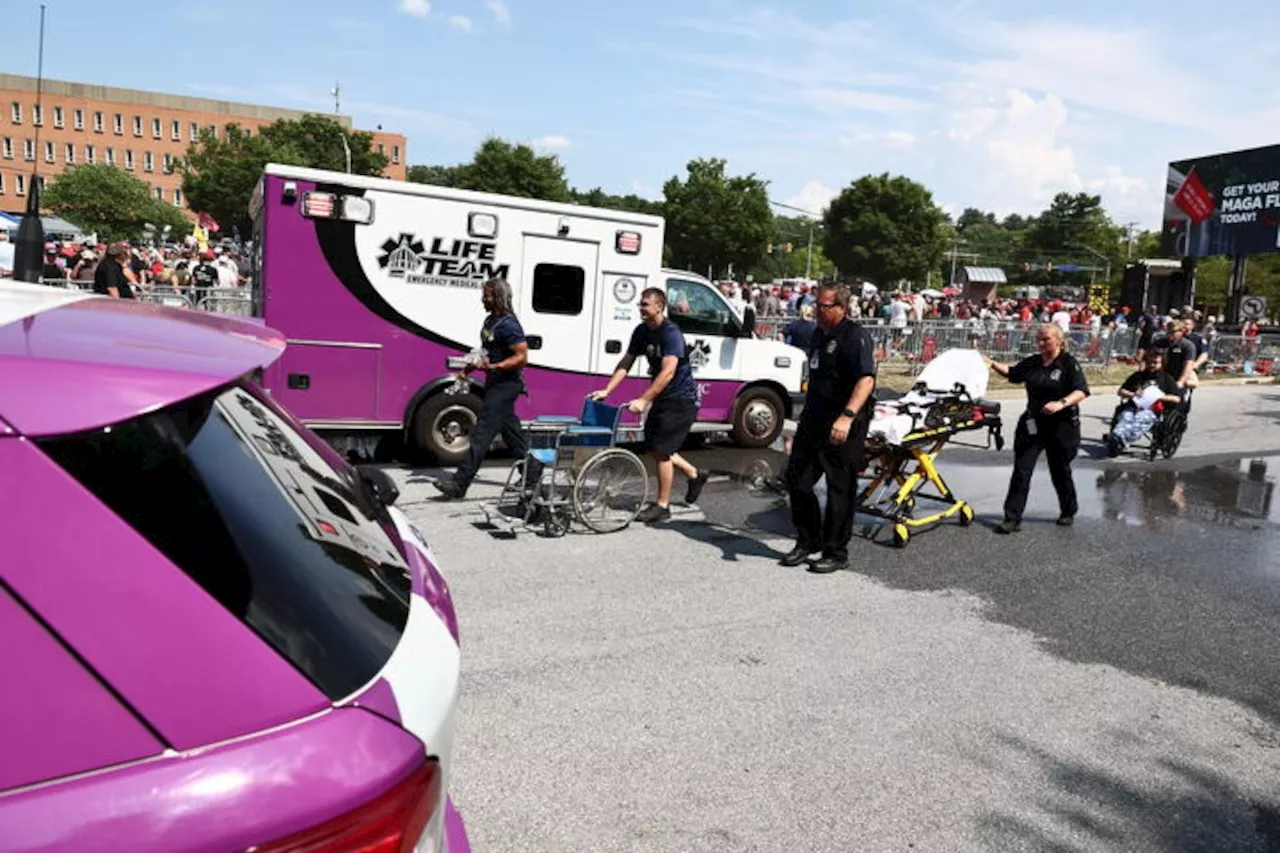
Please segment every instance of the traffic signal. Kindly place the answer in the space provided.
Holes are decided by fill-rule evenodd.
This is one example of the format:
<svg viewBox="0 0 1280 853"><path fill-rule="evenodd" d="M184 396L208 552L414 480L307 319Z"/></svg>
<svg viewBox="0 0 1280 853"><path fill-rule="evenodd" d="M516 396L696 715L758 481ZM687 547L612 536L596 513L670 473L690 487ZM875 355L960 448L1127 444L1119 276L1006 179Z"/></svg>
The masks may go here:
<svg viewBox="0 0 1280 853"><path fill-rule="evenodd" d="M772 254L774 250L774 246L771 243L767 245L766 253L767 252L768 254Z"/></svg>
<svg viewBox="0 0 1280 853"><path fill-rule="evenodd" d="M785 252L787 253L791 253L793 249L793 245L792 243L789 243L785 244Z"/></svg>

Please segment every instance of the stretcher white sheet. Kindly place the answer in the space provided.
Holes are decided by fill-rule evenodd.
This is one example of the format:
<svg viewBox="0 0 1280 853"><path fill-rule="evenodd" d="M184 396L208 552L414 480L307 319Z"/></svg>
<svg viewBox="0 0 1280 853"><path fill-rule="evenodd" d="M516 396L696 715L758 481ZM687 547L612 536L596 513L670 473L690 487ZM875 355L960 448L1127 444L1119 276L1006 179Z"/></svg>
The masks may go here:
<svg viewBox="0 0 1280 853"><path fill-rule="evenodd" d="M929 389L950 394L958 384L974 399L981 398L987 391L989 373L980 353L970 349L953 349L942 352L924 368L917 381ZM925 392L910 391L897 400L878 404L869 427L869 436L891 444L899 444L912 432L917 421L922 423L929 407L937 401L938 395Z"/></svg>

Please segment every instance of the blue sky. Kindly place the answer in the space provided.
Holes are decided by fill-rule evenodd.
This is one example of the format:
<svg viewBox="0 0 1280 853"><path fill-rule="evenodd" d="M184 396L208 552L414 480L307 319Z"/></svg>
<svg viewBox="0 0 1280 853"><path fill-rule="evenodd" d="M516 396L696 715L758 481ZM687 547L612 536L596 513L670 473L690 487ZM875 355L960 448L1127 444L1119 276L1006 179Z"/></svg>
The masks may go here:
<svg viewBox="0 0 1280 853"><path fill-rule="evenodd" d="M1185 0L909 0L869 3L822 0L756 4L709 0L387 0L284 2L277 0L149 3L117 18L108 38L99 2L49 0L47 77L328 111L332 83L342 81L343 109L362 127L382 126L409 136L409 163L453 163L466 160L484 135L495 134L560 154L572 185L659 196L663 182L698 156L724 156L735 173L754 172L771 181L771 198L818 211L837 190L864 173L887 171L918 179L951 211L971 205L1006 212L1035 213L1059 190L1099 192L1116 220L1157 227L1168 160L1280 141L1279 3L1271 0L1190 3ZM35 49L9 36L0 71L34 74ZM2 0L7 26L36 28L37 4Z"/></svg>

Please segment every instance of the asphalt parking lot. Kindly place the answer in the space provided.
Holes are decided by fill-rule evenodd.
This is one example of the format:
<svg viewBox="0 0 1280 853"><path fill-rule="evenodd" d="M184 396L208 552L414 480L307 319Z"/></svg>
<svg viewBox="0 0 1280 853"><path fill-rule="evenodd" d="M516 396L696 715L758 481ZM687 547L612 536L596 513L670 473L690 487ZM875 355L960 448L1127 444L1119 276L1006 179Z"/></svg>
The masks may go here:
<svg viewBox="0 0 1280 853"><path fill-rule="evenodd" d="M976 505L980 523L921 532L903 549L855 541L851 571L823 577L776 566L790 530L785 500L762 485L783 460L779 452L710 447L690 456L715 474L697 508L678 508L671 523L602 536L578 532L552 540L524 530L507 539L484 525L507 463L496 460L462 503L435 503L431 469L397 470L402 507L424 530L453 588L462 627L464 673L453 791L478 851L961 851L1280 851L1280 569L1280 388L1202 388L1181 453L1170 461L1106 460L1092 441L1076 470L1083 511L1074 529L1055 528L1056 505L1043 466L1036 476L1025 531L1009 538L991 534L1008 476L1010 452L947 447L938 462L957 494ZM1098 398L1086 405L1085 436L1095 440L1115 400Z"/></svg>

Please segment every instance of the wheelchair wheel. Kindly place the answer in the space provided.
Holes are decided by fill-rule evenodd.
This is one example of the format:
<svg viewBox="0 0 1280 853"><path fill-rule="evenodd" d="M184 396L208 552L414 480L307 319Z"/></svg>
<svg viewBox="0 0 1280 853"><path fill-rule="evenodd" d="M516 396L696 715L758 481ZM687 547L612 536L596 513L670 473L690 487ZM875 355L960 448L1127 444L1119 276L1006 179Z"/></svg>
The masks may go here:
<svg viewBox="0 0 1280 853"><path fill-rule="evenodd" d="M1178 450L1187 426L1186 416L1179 412L1172 416L1171 422L1167 424L1163 438L1161 451L1165 459L1172 458Z"/></svg>
<svg viewBox="0 0 1280 853"><path fill-rule="evenodd" d="M578 472L572 493L573 510L576 517L591 530L598 533L610 533L628 526L646 503L648 494L648 478L642 461L634 453L620 448L611 448L594 455Z"/></svg>

